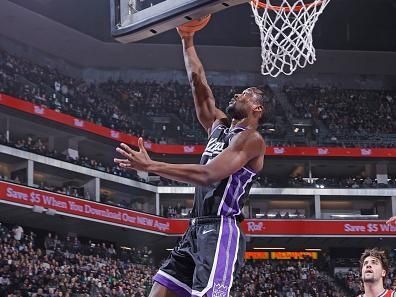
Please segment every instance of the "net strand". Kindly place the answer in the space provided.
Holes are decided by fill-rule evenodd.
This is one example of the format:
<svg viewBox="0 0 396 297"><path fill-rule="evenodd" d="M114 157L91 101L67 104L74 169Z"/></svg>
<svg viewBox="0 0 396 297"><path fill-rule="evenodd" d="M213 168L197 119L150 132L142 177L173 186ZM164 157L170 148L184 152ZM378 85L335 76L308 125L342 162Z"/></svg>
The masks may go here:
<svg viewBox="0 0 396 297"><path fill-rule="evenodd" d="M297 0L293 5L289 4L287 0L282 0L281 6L275 6L271 5L270 0L267 0L263 9L259 1L255 1L251 2L252 10L255 17L255 21L260 30L262 49L261 55L262 61L261 71L263 75L269 75L276 77L280 74L290 75L298 68L304 68L309 64L313 64L316 59L316 53L313 44L312 32L319 17L330 0L317 1L306 5L303 0Z"/></svg>

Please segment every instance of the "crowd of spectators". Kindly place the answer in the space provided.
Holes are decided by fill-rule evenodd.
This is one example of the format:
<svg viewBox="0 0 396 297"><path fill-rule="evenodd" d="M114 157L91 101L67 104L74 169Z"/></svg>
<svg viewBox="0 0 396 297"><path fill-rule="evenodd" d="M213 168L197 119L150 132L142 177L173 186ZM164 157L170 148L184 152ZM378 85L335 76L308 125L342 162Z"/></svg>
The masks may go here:
<svg viewBox="0 0 396 297"><path fill-rule="evenodd" d="M201 144L206 141L207 136L196 119L190 87L173 81L167 83L130 81L126 82L121 80L115 81L110 80L99 84L88 83L82 80L63 75L58 70L45 66L40 66L20 57L16 57L0 49L0 92L39 104L63 113L70 114L76 117L113 129L145 138L146 140L158 143ZM221 86L212 86L214 95L218 100L218 105L221 109L225 109L234 94L242 91L243 87ZM268 113L267 121L275 125L275 116L282 117L282 112L277 104L274 113ZM161 117L167 117L165 123L156 123L149 118L154 116L157 118ZM263 133L275 134L282 133L280 129L263 129ZM267 86L262 87L274 104L272 90Z"/></svg>
<svg viewBox="0 0 396 297"><path fill-rule="evenodd" d="M103 242L95 243L89 240L85 245L76 237L68 236L64 239L60 239L57 235L48 234L45 238L44 245L40 245L36 232L25 232L21 226L17 226L12 229L0 223L0 296L12 297L17 296L51 297L72 296L78 297L86 296L143 297L148 295L152 285L152 276L156 270L152 260L151 252L147 247L140 249L115 248L113 244L108 244Z"/></svg>
<svg viewBox="0 0 396 297"><path fill-rule="evenodd" d="M112 80L98 84L88 83L80 79L69 77L52 68L35 64L23 58L16 57L0 49L0 92L6 93L97 124L138 136L143 136L146 140L158 143L199 144L206 142L206 136L196 119L190 87L173 81L165 83ZM292 126L285 118L310 119L321 121L326 125L329 131L325 136L315 135L318 145L330 145L353 146L353 140L372 140L368 144L372 146L395 146L393 141L377 140L381 135L396 134L395 119L396 115L395 92L359 90L343 90L331 87L312 87L300 88L286 87L284 91L293 108L287 112L295 113L286 117L285 112L276 102L273 92L268 86L264 86L266 93L271 95L271 110L261 132L267 136L269 143L292 145L307 144L309 136L306 141L297 140L290 136ZM212 86L213 92L221 109L225 109L232 95L244 89L227 86ZM154 118L167 118L164 122L152 120Z"/></svg>
<svg viewBox="0 0 396 297"><path fill-rule="evenodd" d="M63 296L80 297L86 296L121 297L127 296L138 297L148 296L152 283L152 278L158 267L153 258L153 253L147 246L142 248L119 246L112 243L77 237L74 233L61 236L55 233L38 230L34 232L25 227L17 225L12 226L0 223L0 296L14 297L18 296L27 297L59 297ZM268 260L264 261L248 260L235 279L231 292L231 296L236 297L336 297L357 296L361 290L360 276L358 267L352 267L348 270L343 269L335 272L334 279L329 272L329 261L337 267L337 261L323 260L313 260L307 257L303 260ZM385 281L385 288L396 288L396 271L392 267Z"/></svg>
<svg viewBox="0 0 396 297"><path fill-rule="evenodd" d="M146 247L140 248L118 247L111 243L99 242L88 239L81 239L74 235L67 235L63 237L53 233L25 231L24 227L18 226L11 227L0 223L0 296L12 297L16 296L53 297L63 296L80 297L86 296L121 297L125 296L138 297L148 296L157 267L153 260L152 251ZM334 283L330 276L319 270L318 265L312 260L277 261L273 260L263 261L247 261L235 281L230 296L239 297L339 297L346 296Z"/></svg>
<svg viewBox="0 0 396 297"><path fill-rule="evenodd" d="M61 236L55 233L38 230L33 232L24 227L17 225L13 226L0 223L0 296L12 297L17 296L54 297L69 296L74 297L93 296L125 297L123 296L141 297L148 296L152 283L152 278L158 267L153 258L153 253L147 246L142 248L119 246L112 243L77 237L74 233ZM329 260L313 260L307 257L303 260L248 260L235 279L230 296L240 297L349 297L358 295L361 289L360 275L357 267L352 267L348 270L335 271L334 279L329 272ZM394 289L396 285L396 275L395 270L391 269L385 281L385 287Z"/></svg>
<svg viewBox="0 0 396 297"><path fill-rule="evenodd" d="M159 143L204 143L206 136L196 119L192 101L190 87L176 82L160 83L156 82L118 81L109 81L98 85L64 75L55 69L44 66L40 66L20 57L16 57L0 49L0 91L95 123L131 134L144 137L148 140ZM382 134L396 133L396 127L393 120L396 115L395 92L356 90L342 90L335 88L314 87L300 88L286 87L284 91L293 107L293 118L315 119L323 121L329 129L327 144L352 145L346 140L356 137L362 139L370 139ZM274 126L277 122L274 116L287 119L279 104L275 104L274 113L270 113L267 123L271 124L262 130L268 132L270 142L294 145L287 139L271 139L270 135L275 134L284 138L287 134L284 126L291 126L283 121L275 130ZM217 102L223 110L235 92L239 92L243 88L235 88L227 86L213 86L214 96L221 99ZM170 123L153 124L153 121L146 121L149 116L169 116ZM373 146L393 146L392 142L383 143L372 141ZM267 85L266 92L272 94L271 90Z"/></svg>
<svg viewBox="0 0 396 297"><path fill-rule="evenodd" d="M340 297L347 296L337 286L330 276L320 271L313 261L308 260L292 261L256 261L258 262L249 261L243 268L235 282L232 296L237 297L330 297Z"/></svg>
<svg viewBox="0 0 396 297"><path fill-rule="evenodd" d="M66 76L62 74L57 70L46 66L41 66L33 63L23 58L16 57L4 51L0 51L0 92L44 106L63 113L69 114L88 121L114 129L138 136L142 136L149 140L152 139L150 135L146 135L143 130L143 126L135 120L139 115L139 110L130 109L124 110L121 99L115 96L105 96L97 85L87 83L82 80Z"/></svg>
<svg viewBox="0 0 396 297"><path fill-rule="evenodd" d="M378 137L391 134L396 134L396 126L395 122L396 114L396 91L362 90L354 90L340 89L333 87L314 87L298 88L288 87L284 90L287 95L289 102L294 106L294 112L293 116L296 118L320 120L329 128L328 141L341 145L351 145L350 140L368 140L368 143L374 146L384 146L395 147L395 142L387 142L383 138L378 141Z"/></svg>

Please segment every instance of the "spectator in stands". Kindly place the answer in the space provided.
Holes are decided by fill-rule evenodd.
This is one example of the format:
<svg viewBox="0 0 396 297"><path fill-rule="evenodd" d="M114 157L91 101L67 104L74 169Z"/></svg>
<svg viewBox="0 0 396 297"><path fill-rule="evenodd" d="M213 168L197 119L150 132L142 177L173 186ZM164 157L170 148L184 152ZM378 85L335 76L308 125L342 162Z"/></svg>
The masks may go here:
<svg viewBox="0 0 396 297"><path fill-rule="evenodd" d="M20 241L22 239L24 231L22 227L18 225L13 229L14 237L14 239L18 241Z"/></svg>
<svg viewBox="0 0 396 297"><path fill-rule="evenodd" d="M44 246L46 250L46 255L49 255L53 253L55 249L55 241L53 237L52 239L52 234L50 233L48 233L47 237L46 237L44 242Z"/></svg>
<svg viewBox="0 0 396 297"><path fill-rule="evenodd" d="M365 297L392 297L396 295L396 291L385 289L385 280L387 275L389 271L389 261L384 251L383 251L376 248L372 249L368 249L364 251L360 259L360 267L361 279L363 283L363 294L358 296Z"/></svg>

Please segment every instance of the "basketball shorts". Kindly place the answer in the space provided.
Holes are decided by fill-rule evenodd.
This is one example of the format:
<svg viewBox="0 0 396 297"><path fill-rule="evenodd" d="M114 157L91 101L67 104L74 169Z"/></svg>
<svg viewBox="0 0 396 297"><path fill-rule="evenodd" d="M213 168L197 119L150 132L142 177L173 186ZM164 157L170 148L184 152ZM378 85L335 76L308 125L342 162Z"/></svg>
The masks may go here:
<svg viewBox="0 0 396 297"><path fill-rule="evenodd" d="M238 222L233 217L202 217L200 218L191 219L190 226L179 243L173 250L167 259L154 277L155 281L166 287L181 297L193 296L198 297L206 296L211 297L228 297L236 273L243 264L244 255L246 243L244 235L240 230Z"/></svg>

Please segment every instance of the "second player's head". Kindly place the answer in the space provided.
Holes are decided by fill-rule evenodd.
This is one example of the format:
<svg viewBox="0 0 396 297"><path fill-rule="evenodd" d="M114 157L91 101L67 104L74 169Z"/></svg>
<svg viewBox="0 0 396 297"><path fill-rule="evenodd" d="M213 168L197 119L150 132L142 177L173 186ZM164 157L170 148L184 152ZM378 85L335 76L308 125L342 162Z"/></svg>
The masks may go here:
<svg viewBox="0 0 396 297"><path fill-rule="evenodd" d="M374 248L372 249L366 249L363 253L360 259L360 266L361 278L364 283L369 283L373 284L381 281L384 285L385 278L389 270L389 262L384 251Z"/></svg>

